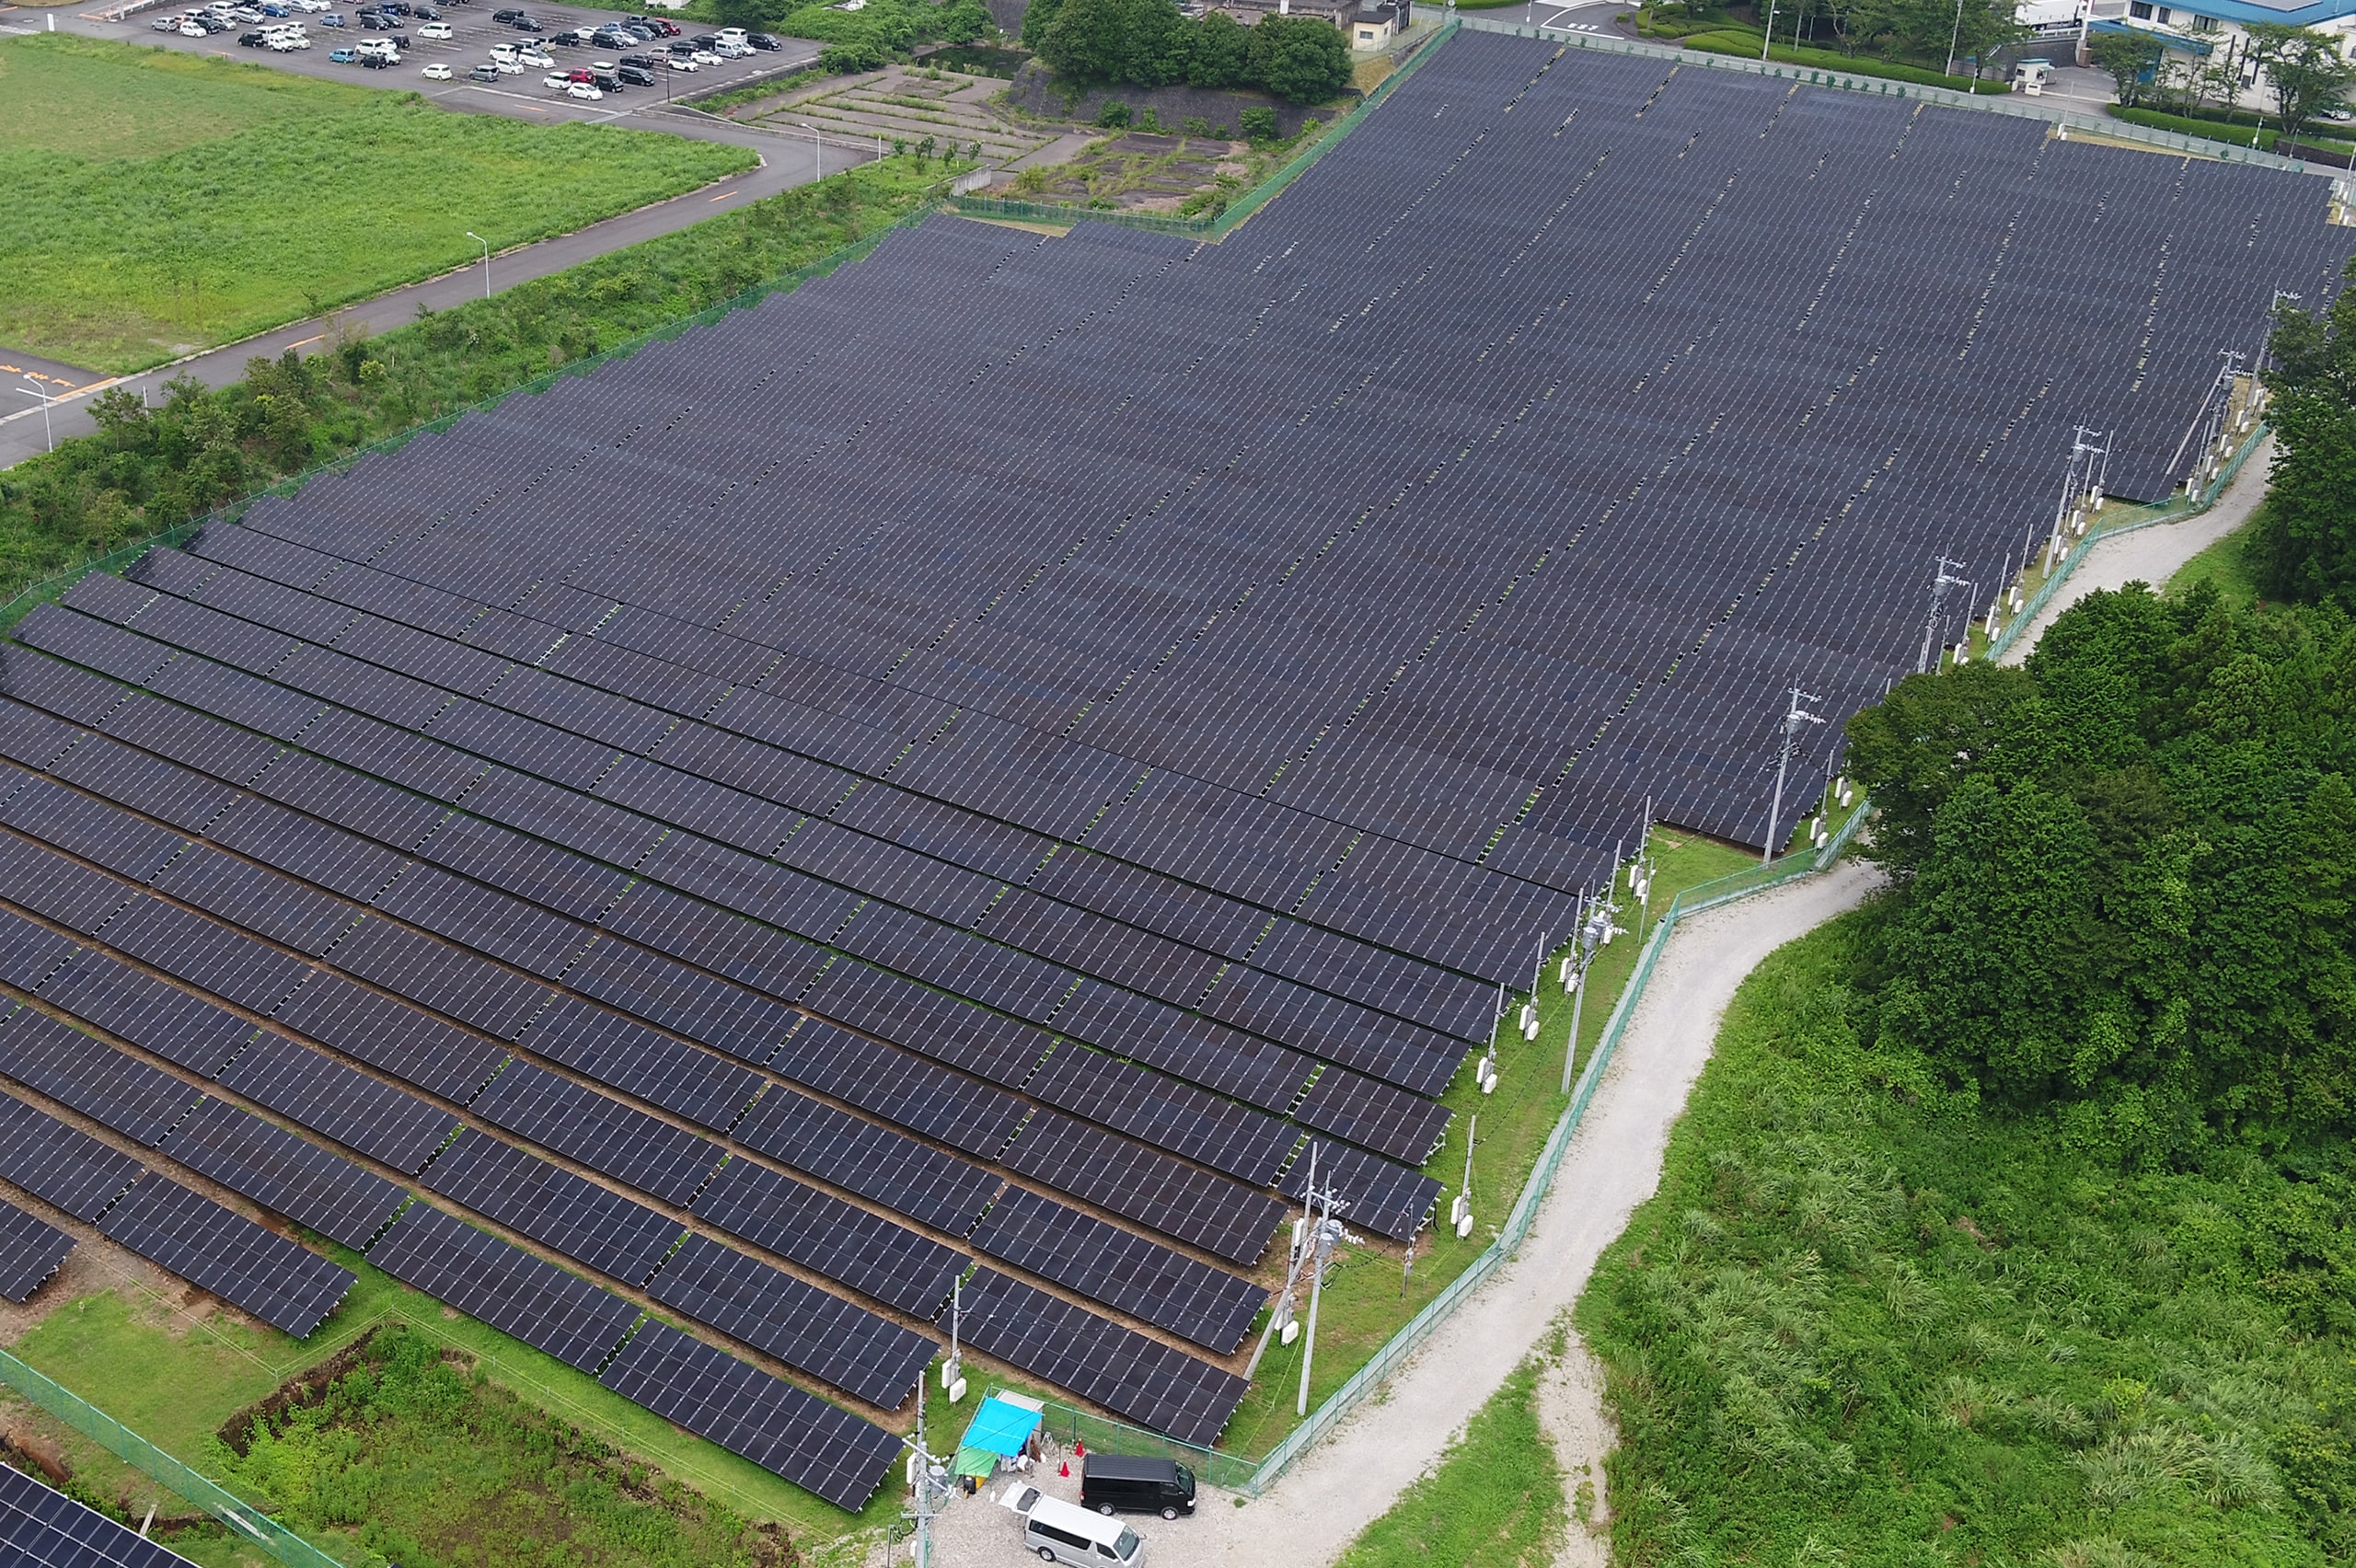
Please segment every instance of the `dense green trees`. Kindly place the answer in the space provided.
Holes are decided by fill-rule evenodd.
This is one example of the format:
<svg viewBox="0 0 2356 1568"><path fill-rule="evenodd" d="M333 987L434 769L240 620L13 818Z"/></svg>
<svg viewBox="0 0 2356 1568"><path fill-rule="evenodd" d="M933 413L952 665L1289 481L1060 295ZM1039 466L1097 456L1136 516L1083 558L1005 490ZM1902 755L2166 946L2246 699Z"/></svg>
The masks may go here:
<svg viewBox="0 0 2356 1568"><path fill-rule="evenodd" d="M2056 1108L2071 1136L2131 1157L2178 1157L2222 1135L2280 1148L2356 1126L2356 626L2333 607L2230 611L2206 584L2174 601L2139 588L2094 595L2060 618L2021 670L1980 664L1908 680L1851 723L1851 766L1880 807L1874 848L1898 883L1880 932L1876 1038L1894 1075L2030 1108Z"/></svg>
<svg viewBox="0 0 2356 1568"><path fill-rule="evenodd" d="M2343 290L2325 314L2309 314L2289 301L2279 306L2269 351L2275 363L2265 377L2275 399L2270 413L2280 442L2268 502L2256 529L2255 559L2264 591L2280 598L2327 601L2356 610L2356 292Z"/></svg>
<svg viewBox="0 0 2356 1568"><path fill-rule="evenodd" d="M1182 83L1202 87L1260 87L1294 102L1323 102L1350 86L1352 76L1347 45L1335 27L1311 17L1267 17L1248 28L1216 11L1192 21L1180 13L1174 0L1035 0L1023 19L1022 39L1061 79L1081 85L1129 85L1149 88Z"/></svg>

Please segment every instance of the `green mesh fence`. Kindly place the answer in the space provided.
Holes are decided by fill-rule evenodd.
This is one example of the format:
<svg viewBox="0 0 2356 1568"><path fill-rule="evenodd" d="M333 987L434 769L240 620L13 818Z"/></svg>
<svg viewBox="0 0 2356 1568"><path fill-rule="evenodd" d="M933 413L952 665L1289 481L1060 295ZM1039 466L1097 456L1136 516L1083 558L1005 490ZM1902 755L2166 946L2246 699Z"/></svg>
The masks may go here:
<svg viewBox="0 0 2356 1568"><path fill-rule="evenodd" d="M1273 1449L1255 1458L1186 1444L1050 1400L1045 1401L1045 1430L1066 1445L1078 1438L1115 1451L1161 1454L1187 1462L1202 1480L1225 1490L1253 1496L1263 1493L1302 1455L1382 1384L1468 1297L1510 1260L1525 1239L1651 976L1660 952L1680 918L1829 868L1854 836L1868 810L1862 801L1821 851L1810 848L1680 891L1654 924L1636 964L1507 1218L1492 1243Z"/></svg>
<svg viewBox="0 0 2356 1568"><path fill-rule="evenodd" d="M28 1365L0 1350L0 1379L37 1405L179 1496L205 1511L242 1539L249 1540L291 1568L342 1568L338 1561L256 1508L236 1497Z"/></svg>

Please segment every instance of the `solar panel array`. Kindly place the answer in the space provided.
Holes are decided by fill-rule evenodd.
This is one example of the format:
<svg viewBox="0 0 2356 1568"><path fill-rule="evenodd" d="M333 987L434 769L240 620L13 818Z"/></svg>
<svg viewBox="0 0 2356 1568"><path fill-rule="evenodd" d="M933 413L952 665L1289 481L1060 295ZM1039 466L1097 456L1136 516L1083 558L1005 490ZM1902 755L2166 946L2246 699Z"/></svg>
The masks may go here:
<svg viewBox="0 0 2356 1568"><path fill-rule="evenodd" d="M6 1203L0 1203L0 1297L20 1304L26 1302L61 1266L76 1243L71 1236L34 1216Z"/></svg>
<svg viewBox="0 0 2356 1568"><path fill-rule="evenodd" d="M185 1568L186 1560L121 1524L53 1490L24 1472L0 1465L0 1561L14 1568Z"/></svg>
<svg viewBox="0 0 2356 1568"><path fill-rule="evenodd" d="M1432 1211L1444 1090L1650 797L1668 820L1749 843L1761 836L1782 688L1796 679L1837 719L1912 663L1928 558L1945 549L1992 586L2049 514L2071 428L2105 428L2114 492L2155 494L2221 349L2255 347L2275 287L2322 298L2350 245L2304 178L2044 140L2040 124L1473 34L1448 43L1280 200L1216 248L1086 225L1059 240L936 217L822 281L313 483L26 617L0 660L0 1075L326 1236L825 1495L865 1501L893 1453L883 1429L690 1336L640 1320L629 1289L868 1403L901 1404L962 1274L968 1343L1122 1416L1197 1442L1216 1438L1243 1391L1230 1364L1267 1292L1249 1278L1314 1164L1354 1227L1406 1239ZM228 1279L240 1265L161 1177L87 1156L58 1199L145 1217L155 1251ZM404 1192L387 1171L614 1284L609 1290ZM58 1138L0 1105L0 1177Z"/></svg>
<svg viewBox="0 0 2356 1568"><path fill-rule="evenodd" d="M152 1172L142 1177L98 1222L105 1236L288 1333L305 1337L333 1310L357 1279L353 1274L183 1186Z"/></svg>

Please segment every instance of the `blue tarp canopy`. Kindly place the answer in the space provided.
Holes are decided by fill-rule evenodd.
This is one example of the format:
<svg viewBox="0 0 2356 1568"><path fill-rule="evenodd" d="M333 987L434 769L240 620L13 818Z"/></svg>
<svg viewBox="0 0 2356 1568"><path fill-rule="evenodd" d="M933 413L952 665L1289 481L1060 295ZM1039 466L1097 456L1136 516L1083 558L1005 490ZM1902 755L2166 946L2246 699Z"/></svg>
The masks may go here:
<svg viewBox="0 0 2356 1568"><path fill-rule="evenodd" d="M1020 1397L990 1393L981 1403L959 1445L961 1448L979 1448L1004 1457L1011 1457L1021 1452L1042 1421L1042 1409L1036 1404Z"/></svg>

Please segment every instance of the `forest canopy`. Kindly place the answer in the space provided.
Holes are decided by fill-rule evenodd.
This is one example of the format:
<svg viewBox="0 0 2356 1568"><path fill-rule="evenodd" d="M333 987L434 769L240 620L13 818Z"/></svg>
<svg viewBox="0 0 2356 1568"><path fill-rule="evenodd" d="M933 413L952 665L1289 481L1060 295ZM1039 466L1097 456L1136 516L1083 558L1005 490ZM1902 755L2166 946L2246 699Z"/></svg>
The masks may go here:
<svg viewBox="0 0 2356 1568"><path fill-rule="evenodd" d="M2280 1150L2356 1129L2356 628L2332 605L2233 609L2206 583L2174 600L2140 586L2094 594L2060 617L2022 668L1977 663L1905 681L1849 725L1851 766L1879 808L1872 849L1896 882L1865 978L1876 1010L1874 1039L1896 1081L2057 1114L2070 1137L2132 1159L2184 1157L2218 1136Z"/></svg>

